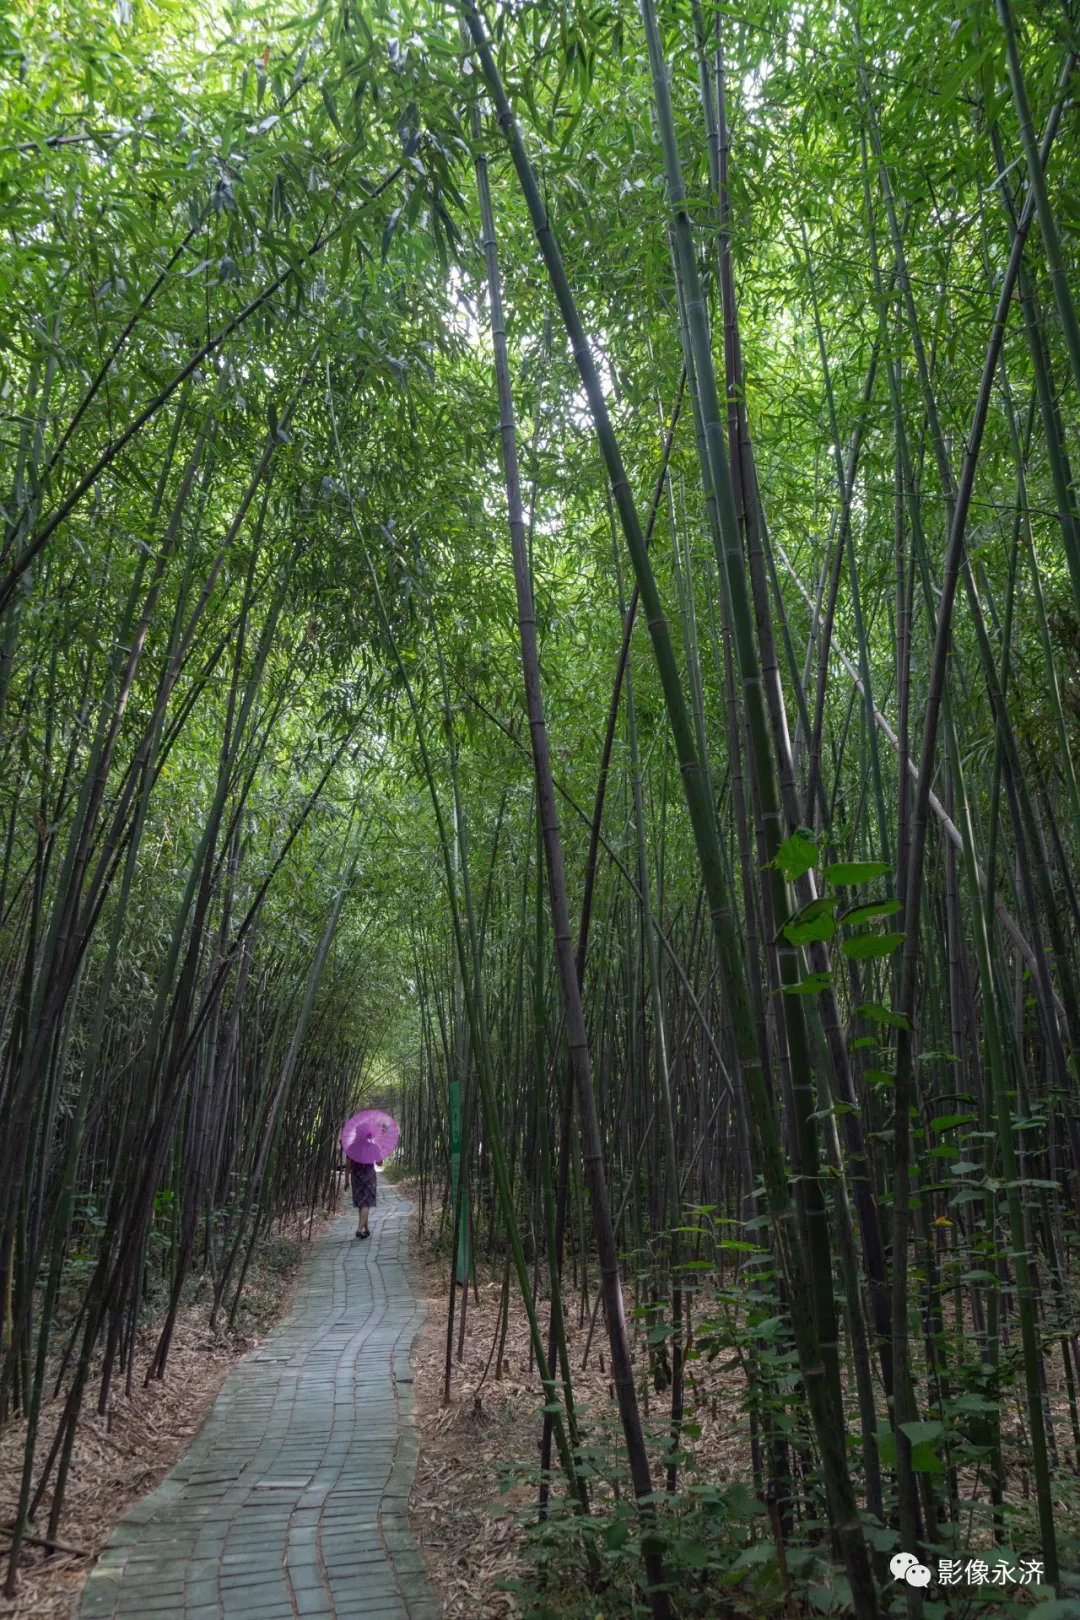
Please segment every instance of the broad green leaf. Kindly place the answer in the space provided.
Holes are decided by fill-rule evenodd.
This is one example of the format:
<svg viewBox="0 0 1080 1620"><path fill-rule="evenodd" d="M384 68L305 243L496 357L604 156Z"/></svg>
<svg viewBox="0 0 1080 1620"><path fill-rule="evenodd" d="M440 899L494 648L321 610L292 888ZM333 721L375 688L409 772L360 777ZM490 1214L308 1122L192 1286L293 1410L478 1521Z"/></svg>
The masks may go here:
<svg viewBox="0 0 1080 1620"><path fill-rule="evenodd" d="M933 1444L928 1443L913 1444L911 1455L911 1464L914 1472L937 1474L944 1471L942 1463Z"/></svg>
<svg viewBox="0 0 1080 1620"><path fill-rule="evenodd" d="M1000 1404L972 1391L952 1400L948 1404L949 1412L988 1414L997 1413L1000 1409Z"/></svg>
<svg viewBox="0 0 1080 1620"><path fill-rule="evenodd" d="M796 828L792 835L782 843L771 864L779 870L787 881L795 881L815 865L819 857L819 851L813 836L806 828Z"/></svg>
<svg viewBox="0 0 1080 1620"><path fill-rule="evenodd" d="M732 1567L736 1569L757 1567L773 1562L776 1556L772 1541L762 1540L745 1549L735 1560Z"/></svg>
<svg viewBox="0 0 1080 1620"><path fill-rule="evenodd" d="M901 910L901 902L891 898L856 908L844 914L839 920L848 925L859 924L880 917L895 914Z"/></svg>
<svg viewBox="0 0 1080 1620"><path fill-rule="evenodd" d="M806 975L802 981L794 985L785 985L781 987L785 994L807 995L820 994L832 981L831 973L816 972Z"/></svg>
<svg viewBox="0 0 1080 1620"><path fill-rule="evenodd" d="M896 1446L895 1436L887 1423L879 1423L875 1436L881 1460L885 1467L894 1469L897 1465Z"/></svg>
<svg viewBox="0 0 1080 1620"><path fill-rule="evenodd" d="M944 1424L939 1420L909 1421L900 1425L901 1430L907 1437L913 1446L934 1442L944 1435Z"/></svg>
<svg viewBox="0 0 1080 1620"><path fill-rule="evenodd" d="M840 1604L839 1596L833 1588L819 1583L811 1583L807 1588L807 1596L816 1613L831 1614Z"/></svg>
<svg viewBox="0 0 1080 1620"><path fill-rule="evenodd" d="M905 1029L909 1027L906 1017L902 1014L893 1011L877 1003L863 1003L857 1009L858 1014L866 1019L894 1028Z"/></svg>
<svg viewBox="0 0 1080 1620"><path fill-rule="evenodd" d="M940 1133L954 1128L960 1125L976 1121L976 1116L969 1113L963 1114L939 1115L932 1119L929 1127L931 1131Z"/></svg>
<svg viewBox="0 0 1080 1620"><path fill-rule="evenodd" d="M817 940L829 941L835 935L836 923L832 914L835 901L818 899L782 928L783 934L792 945L801 946Z"/></svg>
<svg viewBox="0 0 1080 1620"><path fill-rule="evenodd" d="M889 872L890 868L887 863L873 862L841 862L826 867L824 875L828 882L843 886L851 886L870 881Z"/></svg>
<svg viewBox="0 0 1080 1620"><path fill-rule="evenodd" d="M764 1515L767 1510L757 1497L751 1493L744 1482L738 1480L723 1491L723 1500L730 1516L736 1519L747 1519Z"/></svg>

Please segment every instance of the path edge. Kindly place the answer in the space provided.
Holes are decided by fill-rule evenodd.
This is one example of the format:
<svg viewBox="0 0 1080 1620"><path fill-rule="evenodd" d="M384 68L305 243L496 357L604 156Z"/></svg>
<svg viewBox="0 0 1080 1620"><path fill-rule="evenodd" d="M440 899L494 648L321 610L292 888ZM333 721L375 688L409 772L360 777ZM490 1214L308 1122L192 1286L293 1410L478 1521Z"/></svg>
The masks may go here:
<svg viewBox="0 0 1080 1620"><path fill-rule="evenodd" d="M420 1450L420 1429L416 1409L412 1358L425 1330L428 1312L427 1299L412 1257L409 1225L416 1206L396 1185L394 1191L408 1206L404 1267L414 1299L413 1330L406 1349L399 1343L391 1358L391 1371L398 1414L398 1436L390 1479L380 1510L380 1527L394 1568L398 1586L410 1620L443 1620L444 1609L431 1586L424 1559L412 1530L409 1509ZM384 1511L386 1503L393 1503L393 1524L385 1523Z"/></svg>

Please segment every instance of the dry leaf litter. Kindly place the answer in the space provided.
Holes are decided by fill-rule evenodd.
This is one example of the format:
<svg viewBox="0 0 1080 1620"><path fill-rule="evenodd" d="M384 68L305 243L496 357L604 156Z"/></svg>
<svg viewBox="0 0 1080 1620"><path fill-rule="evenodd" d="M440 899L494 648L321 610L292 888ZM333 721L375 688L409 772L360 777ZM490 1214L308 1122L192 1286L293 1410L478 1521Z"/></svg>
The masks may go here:
<svg viewBox="0 0 1080 1620"><path fill-rule="evenodd" d="M537 1470L543 1394L535 1368L531 1368L527 1318L512 1286L502 1368L492 1354L500 1317L502 1274L489 1273L478 1260L476 1286L470 1289L462 1359L457 1359L460 1289L450 1403L443 1405L448 1263L418 1239L415 1213L411 1225L413 1263L428 1303L427 1322L412 1354L421 1449L410 1505L412 1529L447 1620L514 1620L521 1612L519 1601L499 1584L529 1571L521 1552L523 1513L535 1514L535 1485L515 1482L514 1474ZM59 1537L67 1550L47 1558L39 1546L23 1549L19 1594L13 1604L0 1598L0 1620L64 1620L74 1615L85 1576L124 1510L159 1483L194 1438L232 1363L257 1346L288 1309L296 1284L297 1261L286 1269L256 1260L250 1271L239 1330L210 1337L207 1324L209 1285L203 1285L179 1314L165 1380L143 1388L142 1378L157 1338L157 1323L141 1329L132 1398L127 1400L120 1383L103 1418L90 1407L80 1425ZM697 1364L698 1386L688 1386L686 1418L701 1427L700 1437L686 1442L695 1473L719 1485L747 1477L748 1439L741 1372ZM602 1320L596 1325L586 1370L580 1366L591 1323L568 1301L568 1340L576 1400L586 1414L613 1411ZM22 1456L24 1425L13 1421L0 1432L0 1560L13 1513ZM272 1243L316 1240L328 1222L322 1217L275 1229ZM43 1411L39 1455L43 1457L62 1404L50 1402ZM653 1478L661 1479L659 1437L653 1437ZM39 1513L39 1527L48 1522L48 1496ZM1051 1400L1064 1404L1051 1375ZM645 1355L639 1344L634 1362L642 1371ZM547 1309L541 1291L540 1318L546 1325Z"/></svg>
<svg viewBox="0 0 1080 1620"><path fill-rule="evenodd" d="M500 1319L503 1269L489 1270L477 1254L475 1288L470 1287L462 1360L457 1357L461 1294L458 1290L450 1403L443 1405L447 1322L448 1258L434 1254L429 1234L438 1227L439 1211L428 1209L426 1238L420 1241L415 1210L410 1227L412 1257L428 1300L426 1327L412 1352L421 1450L410 1505L412 1527L446 1620L515 1620L523 1611L514 1593L500 1590L500 1582L535 1574L535 1564L522 1554L523 1519L536 1520L536 1484L506 1483L517 1472L538 1473L543 1390L530 1358L528 1321L513 1280L501 1377L492 1354ZM684 1469L679 1478L726 1487L739 1480L753 1491L745 1376L728 1351L714 1361L700 1360L687 1367L684 1421L700 1427L700 1436L683 1436ZM607 1366L606 1334L602 1316L596 1321L585 1371L582 1362L591 1322L569 1292L564 1302L575 1402L587 1421L600 1415L614 1424L616 1409ZM645 1335L636 1323L631 1330L639 1399L653 1410L645 1419L654 1488L663 1487L662 1427L669 1410L670 1393L658 1397L647 1388ZM1068 1406L1058 1364L1047 1360L1048 1390L1059 1435L1068 1433ZM1019 1459L1027 1448L1014 1397L1003 1410L1002 1439ZM1012 1474L1011 1500L1028 1500L1029 1484L1023 1465ZM986 1495L985 1481L961 1470L960 1493ZM591 1494L599 1512L612 1493L602 1482L593 1480ZM546 1338L548 1306L542 1285L538 1292L538 1315ZM596 1275L589 1274L590 1311L594 1302ZM556 1459L554 1491L562 1494ZM417 1189L402 1185L416 1202Z"/></svg>
<svg viewBox="0 0 1080 1620"><path fill-rule="evenodd" d="M83 1582L116 1523L133 1502L155 1488L183 1454L201 1426L232 1364L264 1341L273 1324L287 1313L295 1290L301 1253L325 1231L329 1218L317 1215L313 1222L304 1217L276 1225L258 1248L249 1272L236 1330L209 1334L208 1319L211 1291L209 1278L201 1280L178 1315L164 1379L144 1387L145 1368L156 1347L159 1323L149 1323L139 1331L131 1399L125 1397L123 1375L115 1379L106 1415L98 1417L92 1376L75 1444L58 1539L67 1550L48 1557L40 1546L25 1546L21 1557L18 1594L13 1603L0 1597L1 1620L66 1620L76 1612ZM15 1420L0 1430L0 1564L6 1565L22 1464L25 1424ZM45 1458L67 1391L43 1407L38 1442L38 1465ZM37 1530L46 1528L51 1501L47 1494L38 1513Z"/></svg>
<svg viewBox="0 0 1080 1620"><path fill-rule="evenodd" d="M410 1507L412 1528L446 1620L513 1620L523 1612L514 1592L499 1590L499 1583L533 1571L521 1552L523 1513L536 1517L536 1485L505 1482L516 1470L538 1471L543 1390L530 1356L528 1320L513 1283L501 1377L492 1352L500 1321L502 1268L488 1273L478 1255L476 1288L470 1288L462 1361L457 1360L460 1294L458 1289L451 1399L443 1405L447 1320L448 1263L419 1240L415 1213L411 1222L412 1256L427 1296L428 1316L412 1356L421 1447ZM711 1370L707 1393L687 1386L686 1419L701 1425L701 1436L691 1443L696 1469L721 1484L746 1476L749 1439L741 1404L743 1385L740 1373ZM585 1371L581 1366L591 1321L567 1297L567 1340L576 1401L582 1414L615 1413L603 1319L597 1320ZM655 1483L662 1481L661 1438L654 1434L650 1460ZM667 1421L667 1397L653 1397L652 1418ZM546 1337L548 1306L541 1288L537 1311ZM640 1376L645 1365L643 1347L636 1345L632 1358ZM594 1481L593 1493L599 1507L606 1488ZM438 1225L438 1211L428 1211L429 1224ZM562 1495L561 1479L556 1478L552 1490ZM589 1278L591 1312L595 1274Z"/></svg>

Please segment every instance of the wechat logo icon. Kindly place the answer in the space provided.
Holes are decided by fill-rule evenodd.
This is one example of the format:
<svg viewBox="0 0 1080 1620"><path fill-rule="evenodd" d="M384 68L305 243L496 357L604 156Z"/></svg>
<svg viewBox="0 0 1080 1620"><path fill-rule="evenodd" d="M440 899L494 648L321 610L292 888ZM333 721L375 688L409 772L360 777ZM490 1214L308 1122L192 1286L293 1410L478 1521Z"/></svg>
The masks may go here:
<svg viewBox="0 0 1080 1620"><path fill-rule="evenodd" d="M930 1568L919 1562L915 1555L907 1552L901 1552L894 1555L890 1562L890 1569L894 1578L915 1587L927 1587L932 1579Z"/></svg>

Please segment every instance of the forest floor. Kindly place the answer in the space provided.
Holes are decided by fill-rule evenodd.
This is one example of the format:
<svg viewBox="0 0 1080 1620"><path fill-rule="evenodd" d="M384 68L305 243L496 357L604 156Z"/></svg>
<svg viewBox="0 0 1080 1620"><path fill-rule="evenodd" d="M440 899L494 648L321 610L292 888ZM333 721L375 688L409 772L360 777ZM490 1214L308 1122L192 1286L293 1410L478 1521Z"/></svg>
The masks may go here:
<svg viewBox="0 0 1080 1620"><path fill-rule="evenodd" d="M164 1379L144 1387L145 1366L156 1345L160 1320L148 1320L139 1332L131 1398L125 1396L122 1378L114 1388L106 1414L100 1418L89 1399L77 1434L60 1532L63 1550L48 1559L40 1546L25 1546L20 1566L19 1591L14 1603L0 1598L0 1620L67 1620L75 1614L84 1581L117 1522L132 1503L155 1488L182 1456L200 1428L232 1364L260 1345L291 1307L303 1255L329 1224L329 1216L317 1216L312 1223L304 1216L277 1227L259 1243L248 1275L235 1329L209 1332L210 1278L201 1279L179 1312ZM17 1421L0 1430L0 1561L6 1564L5 1528L12 1523L26 1428ZM42 1414L39 1456L51 1438L63 1401L47 1403ZM38 1514L38 1526L46 1525L50 1503L47 1496Z"/></svg>
<svg viewBox="0 0 1080 1620"><path fill-rule="evenodd" d="M421 1243L415 1208L411 1221L411 1258L429 1313L412 1355L420 1451L410 1503L411 1527L446 1620L516 1620L524 1608L514 1583L533 1581L537 1554L528 1544L529 1526L536 1521L539 1415L544 1395L530 1355L527 1322L513 1287L501 1364L495 1364L504 1273L478 1262L475 1286L470 1286L460 1358L461 1290L457 1294L451 1398L443 1405L447 1320L447 1257L431 1239L439 1211L428 1211L428 1232ZM118 1385L105 1418L88 1415L80 1429L61 1533L65 1551L47 1560L36 1546L24 1552L19 1596L13 1605L0 1602L0 1620L64 1620L74 1614L85 1577L123 1511L157 1485L186 1451L234 1362L261 1342L290 1308L307 1243L323 1234L325 1219L276 1230L256 1252L236 1333L209 1335L206 1287L186 1302L179 1318L165 1381L143 1388L142 1371L157 1339L155 1323L140 1331L132 1398ZM698 1362L688 1373L686 1406L688 1466L679 1484L708 1483L738 1492L752 1489L743 1375L726 1357L727 1364ZM602 1319L596 1323L584 1370L590 1318L575 1305L567 1325L576 1399L597 1451L618 1449ZM0 1528L11 1519L23 1441L20 1424L0 1432ZM654 1481L660 1487L668 1397L662 1394L644 1414ZM615 1504L599 1479L593 1489L596 1508L609 1523ZM1051 1375L1051 1393L1061 1435L1068 1429L1063 1396ZM42 1422L44 1442L52 1433L59 1407L49 1407ZM417 1187L402 1182L401 1191L416 1201ZM541 1289L540 1317L547 1324Z"/></svg>
<svg viewBox="0 0 1080 1620"><path fill-rule="evenodd" d="M425 1329L412 1354L421 1448L411 1503L411 1529L424 1557L430 1581L445 1608L445 1620L512 1620L523 1612L516 1594L502 1585L531 1575L533 1566L522 1547L527 1521L535 1520L542 1386L530 1354L528 1321L513 1284L502 1369L496 1369L494 1351L501 1316L502 1274L490 1274L478 1260L475 1290L470 1287L461 1360L457 1360L461 1294L458 1290L451 1399L443 1405L447 1323L447 1257L419 1238L415 1213L412 1225L412 1260L427 1292L428 1313ZM718 1483L741 1478L747 1442L737 1374L718 1373L704 1409L693 1413L702 1430L695 1443L695 1454ZM576 1401L583 1410L611 1413L612 1399L603 1322L597 1322L585 1370L581 1370L591 1322L575 1314L566 1326ZM650 1435L654 1482L662 1481L660 1433ZM541 1301L540 1317L546 1334L547 1308Z"/></svg>
<svg viewBox="0 0 1080 1620"><path fill-rule="evenodd" d="M542 1387L531 1359L527 1319L512 1282L508 1325L501 1370L494 1364L503 1278L478 1259L475 1286L470 1287L463 1341L459 1340L461 1291L457 1291L450 1401L443 1403L446 1349L448 1258L432 1240L439 1213L428 1208L428 1230L420 1241L416 1211L411 1221L411 1258L427 1295L427 1323L412 1355L420 1449L410 1508L411 1526L447 1620L516 1620L523 1612L518 1583L535 1595L536 1553L526 1543L536 1520ZM713 1485L748 1496L753 1490L744 1374L726 1357L688 1369L684 1442L687 1459L679 1489ZM575 1308L566 1328L576 1401L590 1423L590 1442L617 1448L603 1320L596 1322L586 1366L582 1367L591 1322ZM1008 1495L1018 1513L1018 1540L1030 1512L1023 1426L1011 1421L1002 1435L1021 1487ZM670 1396L665 1392L643 1413L655 1489L663 1486L662 1450ZM969 1612L988 1620L1037 1599L1013 1587L1004 1606L987 1590ZM1069 1433L1068 1408L1057 1362L1047 1358L1048 1386L1059 1436ZM544 1611L554 1614L584 1596L584 1590L559 1590L554 1572ZM1075 1482L1059 1503L1061 1532L1072 1542ZM611 1493L599 1480L593 1484L594 1507L610 1523ZM748 1591L749 1610L737 1600L725 1613L760 1613ZM961 1475L960 1490L981 1493L978 1480ZM539 1317L546 1335L547 1305L539 1288ZM1068 1591L1080 1593L1080 1577L1070 1575ZM817 1613L816 1604L799 1605L794 1612ZM644 1351L640 1343L631 1356L638 1366ZM978 1553L981 1536L974 1535L970 1551ZM402 1184L415 1203L418 1188ZM782 1600L773 1612L793 1612ZM1033 1522L1027 1541L1036 1540Z"/></svg>

